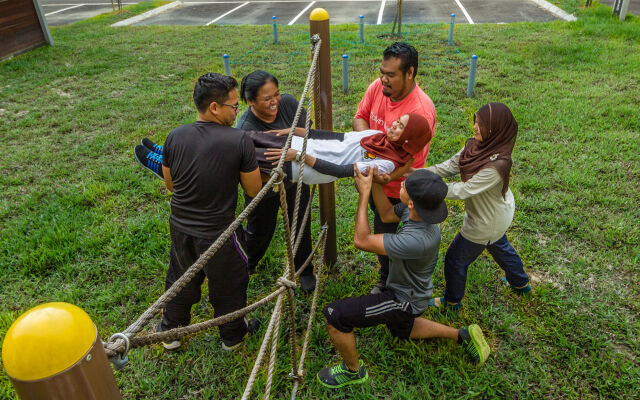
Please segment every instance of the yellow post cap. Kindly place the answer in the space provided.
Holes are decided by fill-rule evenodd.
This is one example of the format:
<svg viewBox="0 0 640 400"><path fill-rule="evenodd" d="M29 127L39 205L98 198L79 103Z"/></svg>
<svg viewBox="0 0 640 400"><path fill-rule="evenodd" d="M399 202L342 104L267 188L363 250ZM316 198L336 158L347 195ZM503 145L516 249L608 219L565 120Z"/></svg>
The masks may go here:
<svg viewBox="0 0 640 400"><path fill-rule="evenodd" d="M6 373L15 379L30 381L52 376L70 367L82 358L91 348L97 336L97 330L88 314L78 307L69 303L59 302L41 304L29 310L16 319L7 332L2 347L2 358Z"/></svg>
<svg viewBox="0 0 640 400"><path fill-rule="evenodd" d="M310 16L310 20L313 21L318 21L329 20L329 15L327 11L325 9L321 8L316 8L311 12Z"/></svg>

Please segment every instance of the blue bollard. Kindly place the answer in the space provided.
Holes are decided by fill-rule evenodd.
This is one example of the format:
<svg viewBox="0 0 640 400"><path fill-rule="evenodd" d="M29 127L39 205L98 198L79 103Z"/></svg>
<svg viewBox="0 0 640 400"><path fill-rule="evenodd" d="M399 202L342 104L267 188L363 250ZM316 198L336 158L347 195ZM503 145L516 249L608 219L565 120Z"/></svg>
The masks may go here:
<svg viewBox="0 0 640 400"><path fill-rule="evenodd" d="M223 60L225 75L230 76L231 76L231 72L230 65L229 55L225 53L224 55L223 53Z"/></svg>
<svg viewBox="0 0 640 400"><path fill-rule="evenodd" d="M360 15L359 17L360 21L359 32L360 39L359 40L360 43L364 43L364 15Z"/></svg>
<svg viewBox="0 0 640 400"><path fill-rule="evenodd" d="M342 59L342 85L343 93L346 94L348 93L349 80L348 75L348 60L349 56L347 54L343 54Z"/></svg>
<svg viewBox="0 0 640 400"><path fill-rule="evenodd" d="M277 27L276 16L272 16L273 24L273 30L274 44L277 44L278 42L278 34Z"/></svg>
<svg viewBox="0 0 640 400"><path fill-rule="evenodd" d="M448 41L449 45L453 45L454 24L455 18L455 14L451 14L451 20L449 30L449 34Z"/></svg>
<svg viewBox="0 0 640 400"><path fill-rule="evenodd" d="M468 84L467 93L467 97L473 97L474 92L475 80L476 73L477 67L477 59L478 59L477 55L472 55L471 57L470 68Z"/></svg>

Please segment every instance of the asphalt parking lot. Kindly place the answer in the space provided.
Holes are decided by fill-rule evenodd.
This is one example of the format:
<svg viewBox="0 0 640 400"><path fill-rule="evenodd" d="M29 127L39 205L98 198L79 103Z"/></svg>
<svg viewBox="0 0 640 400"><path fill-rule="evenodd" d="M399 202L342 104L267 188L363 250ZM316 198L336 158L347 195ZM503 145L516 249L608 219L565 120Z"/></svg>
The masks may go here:
<svg viewBox="0 0 640 400"><path fill-rule="evenodd" d="M216 24L225 25L248 24L272 24L272 16L277 16L278 24L307 24L310 11L319 6L329 11L331 24L358 23L360 14L365 16L365 24L379 24L392 23L395 15L396 0L350 0L342 1L332 0L304 1L300 0L200 1L183 0L185 4L139 22L135 25L199 25ZM542 7L533 0L403 0L403 23L430 23L449 22L451 13L456 14L456 23L506 23L522 21L548 21L562 18ZM112 11L111 3L103 0L43 0L41 4L49 25L65 25L103 13ZM122 5L135 4L137 0L129 0Z"/></svg>

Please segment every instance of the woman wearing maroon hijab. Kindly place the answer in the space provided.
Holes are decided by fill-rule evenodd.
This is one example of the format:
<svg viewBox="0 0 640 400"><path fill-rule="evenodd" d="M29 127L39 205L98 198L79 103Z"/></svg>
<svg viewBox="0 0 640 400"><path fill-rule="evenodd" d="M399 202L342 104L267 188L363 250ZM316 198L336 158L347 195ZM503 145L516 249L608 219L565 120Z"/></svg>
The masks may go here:
<svg viewBox="0 0 640 400"><path fill-rule="evenodd" d="M523 294L530 292L529 277L524 271L521 259L509 242L505 233L513 218L515 207L513 195L509 188L509 175L512 164L511 156L517 133L518 125L508 107L501 103L488 103L474 114L474 137L467 140L464 148L449 160L428 169L443 177L448 177L460 174L462 182L448 183L447 199L465 200L465 216L462 228L447 250L444 266L446 285L443 297L431 299L429 305L438 308L446 306L458 310L465 292L467 270L469 266L486 248L505 273L501 280L516 293Z"/></svg>

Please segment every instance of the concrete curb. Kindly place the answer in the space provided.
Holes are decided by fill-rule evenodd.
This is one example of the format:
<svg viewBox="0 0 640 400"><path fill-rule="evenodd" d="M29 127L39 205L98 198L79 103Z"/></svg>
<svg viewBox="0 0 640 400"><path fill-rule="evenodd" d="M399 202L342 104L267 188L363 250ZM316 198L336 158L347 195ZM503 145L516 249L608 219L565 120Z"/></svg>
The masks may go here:
<svg viewBox="0 0 640 400"><path fill-rule="evenodd" d="M569 14L563 10L559 8L544 0L530 0L532 1L556 16L567 21L577 21L577 18L573 14Z"/></svg>
<svg viewBox="0 0 640 400"><path fill-rule="evenodd" d="M128 26L146 19L171 9L182 6L183 2L179 0L173 2L154 9L146 12L142 14L117 22L110 26L114 27Z"/></svg>

